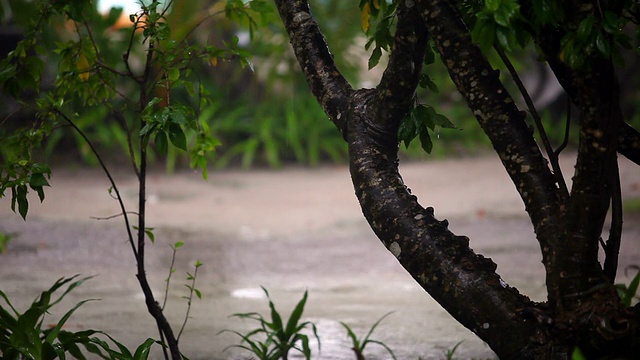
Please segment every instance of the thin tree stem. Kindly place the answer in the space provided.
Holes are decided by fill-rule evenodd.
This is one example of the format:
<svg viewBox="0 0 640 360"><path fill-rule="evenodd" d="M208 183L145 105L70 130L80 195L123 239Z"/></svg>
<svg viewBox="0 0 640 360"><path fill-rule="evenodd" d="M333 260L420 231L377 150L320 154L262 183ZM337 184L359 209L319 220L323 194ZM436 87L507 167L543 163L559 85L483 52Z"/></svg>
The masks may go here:
<svg viewBox="0 0 640 360"><path fill-rule="evenodd" d="M558 157L559 153L554 151L551 145L543 125L541 119L529 94L519 76L515 68L500 45L495 45L494 47L499 56L507 68L522 96L533 119L546 152L554 172L558 185L561 189L564 196L569 197L569 192L560 167Z"/></svg>
<svg viewBox="0 0 640 360"><path fill-rule="evenodd" d="M130 223L125 206L116 183L102 158L93 144L82 130L65 114L57 108L53 108L53 111L60 116L80 135L90 148L92 152L97 159L101 167L105 173L110 183L113 190L116 194L116 199L118 202L121 209L121 214L124 219L128 236L128 239L135 257L138 258L138 252L135 245Z"/></svg>

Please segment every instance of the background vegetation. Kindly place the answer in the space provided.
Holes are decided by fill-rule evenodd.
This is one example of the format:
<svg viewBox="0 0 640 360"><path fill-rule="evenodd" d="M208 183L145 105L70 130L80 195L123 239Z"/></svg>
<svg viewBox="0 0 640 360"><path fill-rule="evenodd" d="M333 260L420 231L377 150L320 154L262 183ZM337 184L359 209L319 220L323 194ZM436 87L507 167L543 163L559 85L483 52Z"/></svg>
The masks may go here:
<svg viewBox="0 0 640 360"><path fill-rule="evenodd" d="M193 97L185 91L171 93L177 100L199 109L199 121L206 123L220 142L216 154L209 155L217 168L232 166L266 166L277 168L288 162L314 166L324 161L341 162L345 160L347 146L309 93L302 90L306 85L271 2L263 2L259 17L250 18L240 13L205 21L202 14L222 11L227 1L199 1L176 2L167 16L168 24L177 37L184 35L199 24L190 38L205 46L219 46L232 43L243 56L250 56L250 62L237 67L240 58L213 59L208 66L200 65L186 80L199 85L200 96ZM368 71L368 60L375 47L363 50L366 39L360 22L345 20L360 17L361 13L347 2L336 0L318 0L312 2L314 12L332 47L338 65L351 82L365 85L375 83L378 68ZM438 109L456 125L456 130L436 129L432 154L439 157L469 155L487 150L490 145L455 89L439 61L431 65L432 90L422 88L419 97L440 105ZM103 107L83 108L76 125L91 138L99 149L107 150L113 161L121 161L128 153L126 118ZM48 160L97 165L87 144L76 133L54 129L43 141L44 147L41 156ZM548 126L550 138L558 143L563 139L566 114L566 99L553 83L536 83L532 80L530 91L535 101L551 93L551 99L542 100L544 121L554 126ZM1 49L3 58L23 36L36 10L27 0L11 2L17 11L11 11L6 5L1 8L0 32L5 40ZM110 61L126 51L126 43L118 29L127 25L128 14L119 14L116 10L92 20L96 32L104 35L95 38L109 51L103 54ZM0 137L4 138L26 121L34 121L32 113L25 112L19 104L9 103L1 112ZM44 25L43 47L49 47L70 40L71 32L63 18L58 18ZM190 164L188 156L175 149L169 148L167 154L151 153L151 161L162 157L168 171ZM532 53L530 57L519 59L514 66L523 71L525 80L543 78L545 68L536 67ZM640 124L640 116L632 105L640 99L638 91L627 93L625 115L634 124ZM54 87L53 66L66 54L58 53L56 58L48 58L43 72L49 77L45 87ZM424 158L425 154L417 141L402 151L405 157ZM629 87L637 79L635 59L625 59L629 66L622 78L629 79ZM6 101L10 88L5 82L0 97ZM9 146L3 140L0 151L3 157L7 156ZM195 143L195 133L187 130L186 134L189 144ZM208 105L198 103L204 95L212 100ZM116 99L112 109L117 109L123 104ZM498 68L501 63L496 55L492 61ZM122 86L119 90L126 94L133 90ZM379 61L385 61L383 52ZM506 70L502 77L509 76Z"/></svg>

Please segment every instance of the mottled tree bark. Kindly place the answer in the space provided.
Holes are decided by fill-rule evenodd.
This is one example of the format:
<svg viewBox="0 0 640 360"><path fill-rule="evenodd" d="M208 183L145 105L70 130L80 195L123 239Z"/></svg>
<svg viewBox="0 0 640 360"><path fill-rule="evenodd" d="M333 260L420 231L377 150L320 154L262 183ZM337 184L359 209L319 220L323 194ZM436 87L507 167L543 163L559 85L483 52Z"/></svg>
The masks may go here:
<svg viewBox="0 0 640 360"><path fill-rule="evenodd" d="M590 350L611 349L613 343L624 344L627 349L637 349L638 307L630 309L610 305L615 296L594 255L599 242L581 240L587 237L591 240L602 226L609 200L610 186L596 187L596 181L609 181L618 139L632 159L637 152L638 135L631 129L613 126L600 119L616 117L615 109L605 113L597 111L584 118L585 127L581 142L588 147L578 160L579 170L586 173L569 195L561 191L524 120L525 114L520 111L481 52L472 42L468 31L451 2L440 0L398 2L397 26L389 63L376 89L353 90L336 69L324 39L304 0L275 0L300 65L316 98L348 141L351 178L364 215L377 236L418 283L455 318L485 341L503 359L567 359L576 344ZM433 208L421 206L405 185L398 171L398 127L411 105L419 78L428 36L433 39L452 78L493 145L522 199L533 224L542 251L549 289L549 304L536 304L505 283L495 271L497 267L491 260L473 252L466 237L453 234L448 228L448 222L435 219ZM606 317L596 319L612 322L599 329L591 319L585 320L585 309ZM617 94L608 87L610 98L592 100L593 93L585 93L585 101L599 101L605 103L616 101ZM609 75L606 69L588 81L598 81ZM582 335L611 330L617 334L599 334L586 338ZM582 305L604 304L605 310ZM597 136L604 126L607 134L604 138ZM584 277L574 282L567 274ZM602 295L607 301L597 303ZM566 260L574 256L578 261Z"/></svg>

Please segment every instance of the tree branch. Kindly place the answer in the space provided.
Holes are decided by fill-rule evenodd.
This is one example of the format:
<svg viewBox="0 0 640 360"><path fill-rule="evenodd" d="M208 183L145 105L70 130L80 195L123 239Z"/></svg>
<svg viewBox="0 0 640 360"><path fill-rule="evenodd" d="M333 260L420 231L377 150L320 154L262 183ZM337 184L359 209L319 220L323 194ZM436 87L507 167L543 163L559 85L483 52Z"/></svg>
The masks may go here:
<svg viewBox="0 0 640 360"><path fill-rule="evenodd" d="M347 100L353 92L352 88L340 73L335 63L317 23L311 14L307 1L299 0L275 0L277 7L284 24L297 59L314 95L326 113L342 133L346 137L346 116L345 112L348 106Z"/></svg>
<svg viewBox="0 0 640 360"><path fill-rule="evenodd" d="M634 163L640 166L640 132L627 123L623 121L620 125L618 140L619 141L618 152Z"/></svg>
<svg viewBox="0 0 640 360"><path fill-rule="evenodd" d="M397 131L401 121L414 101L415 92L419 82L426 49L428 42L428 33L414 3L400 2L397 9L398 20L393 43L389 57L389 61L377 88L378 100L388 106L380 109L382 113L376 122L381 127L381 122L385 122L380 131L386 134L387 140L397 142Z"/></svg>
<svg viewBox="0 0 640 360"><path fill-rule="evenodd" d="M457 11L448 0L425 0L418 2L429 33L437 46L444 64L447 68L451 77L484 131L489 138L523 201L531 219L541 248L544 263L548 268L550 251L561 240L562 196L556 183L556 179L549 169L524 119L526 114L518 109L509 93L500 81L498 71L494 70L476 45L472 43L470 34Z"/></svg>
<svg viewBox="0 0 640 360"><path fill-rule="evenodd" d="M390 251L418 283L455 318L489 344L500 357L517 359L520 354L536 351L539 344L536 340L544 337L542 328L534 321L527 321L519 314L536 306L526 297L519 294L517 290L508 286L495 272L496 266L492 261L474 253L469 247L468 237L454 235L448 229L448 222L436 220L432 208L422 208L415 197L409 193L398 172L397 163L397 147L387 147L376 139L369 125L377 107L387 107L379 102L374 90L359 90L351 101L348 138L349 144L350 170L355 189L364 214L375 233Z"/></svg>

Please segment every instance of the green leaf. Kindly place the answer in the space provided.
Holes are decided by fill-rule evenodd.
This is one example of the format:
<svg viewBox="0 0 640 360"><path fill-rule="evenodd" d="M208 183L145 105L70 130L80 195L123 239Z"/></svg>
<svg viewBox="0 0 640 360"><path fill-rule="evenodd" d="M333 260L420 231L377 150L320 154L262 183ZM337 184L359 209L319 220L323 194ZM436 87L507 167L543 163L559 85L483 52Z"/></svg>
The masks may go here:
<svg viewBox="0 0 640 360"><path fill-rule="evenodd" d="M179 69L175 68L171 68L167 70L167 76L169 80L169 81L174 82L178 80L180 76L180 72Z"/></svg>
<svg viewBox="0 0 640 360"><path fill-rule="evenodd" d="M430 106L421 104L415 107L415 117L418 124L422 123L425 127L433 131L436 125L434 119L436 115L435 110Z"/></svg>
<svg viewBox="0 0 640 360"><path fill-rule="evenodd" d="M368 69L370 70L376 66L379 62L380 59L382 55L382 51L380 47L375 47L368 61Z"/></svg>
<svg viewBox="0 0 640 360"><path fill-rule="evenodd" d="M175 123L170 123L168 131L169 139L174 146L182 150L187 151L187 143L186 136L181 126Z"/></svg>
<svg viewBox="0 0 640 360"><path fill-rule="evenodd" d="M473 29L472 34L473 41L485 52L489 50L493 45L494 40L496 36L496 25L494 22L481 19L479 19L476 23Z"/></svg>
<svg viewBox="0 0 640 360"><path fill-rule="evenodd" d="M410 143L417 135L417 129L416 122L414 116L414 110L412 109L404 118L401 123L398 130L398 139L401 143L403 140L407 149Z"/></svg>
<svg viewBox="0 0 640 360"><path fill-rule="evenodd" d="M166 133L163 131L158 131L156 134L155 139L155 143L156 149L160 155L166 155L167 153L168 144L167 137Z"/></svg>
<svg viewBox="0 0 640 360"><path fill-rule="evenodd" d="M419 136L421 144L421 146L426 153L430 154L432 150L433 146L433 144L430 136L427 129L425 128L424 130L420 132Z"/></svg>
<svg viewBox="0 0 640 360"><path fill-rule="evenodd" d="M301 318L306 302L308 294L308 291L305 291L303 296L294 309L288 321L286 328L285 333L289 335L292 335L298 323Z"/></svg>
<svg viewBox="0 0 640 360"><path fill-rule="evenodd" d="M133 360L145 360L148 358L150 351L151 346L152 346L157 343L154 339L150 338L149 337L146 341L137 348L134 355L133 356Z"/></svg>
<svg viewBox="0 0 640 360"><path fill-rule="evenodd" d="M604 15L602 19L602 25L605 31L611 34L615 34L619 32L620 32L619 21L619 19L617 15L611 11L608 10L604 12Z"/></svg>
<svg viewBox="0 0 640 360"><path fill-rule="evenodd" d="M603 56L608 58L611 54L611 44L609 38L607 34L601 31L599 31L596 36L596 46L599 51Z"/></svg>
<svg viewBox="0 0 640 360"><path fill-rule="evenodd" d="M420 79L419 86L423 88L427 88L433 92L438 94L439 90L437 84L433 81L431 79L428 74L423 73Z"/></svg>
<svg viewBox="0 0 640 360"><path fill-rule="evenodd" d="M457 129L457 127L445 116L441 114L436 113L434 117L433 118L435 125L440 127L443 128L453 129Z"/></svg>
<svg viewBox="0 0 640 360"><path fill-rule="evenodd" d="M427 46L425 54L424 63L426 65L431 65L431 64L435 63L436 57L436 52L430 44L429 46ZM431 44L431 43L432 42L428 43Z"/></svg>
<svg viewBox="0 0 640 360"><path fill-rule="evenodd" d="M155 236L153 232L154 228L150 227L149 228L145 228L144 232L149 238L152 243L156 242L155 241Z"/></svg>
<svg viewBox="0 0 640 360"><path fill-rule="evenodd" d="M29 183L30 187L38 187L49 186L49 184L47 180L44 175L45 174L39 173L31 173L29 176Z"/></svg>
<svg viewBox="0 0 640 360"><path fill-rule="evenodd" d="M596 19L592 14L581 21L577 29L576 34L577 39L581 40L582 41L586 41L589 37L592 31L594 31L594 26Z"/></svg>
<svg viewBox="0 0 640 360"><path fill-rule="evenodd" d="M21 216L25 221L27 215L29 206L27 196L28 191L26 185L18 185L16 188L16 193L15 197L17 201L18 207L18 211ZM12 205L12 209L14 210Z"/></svg>

